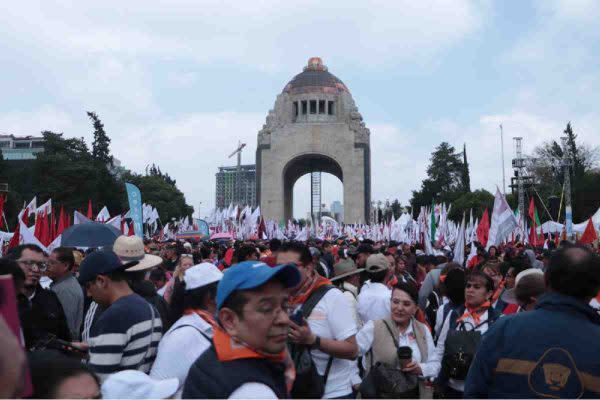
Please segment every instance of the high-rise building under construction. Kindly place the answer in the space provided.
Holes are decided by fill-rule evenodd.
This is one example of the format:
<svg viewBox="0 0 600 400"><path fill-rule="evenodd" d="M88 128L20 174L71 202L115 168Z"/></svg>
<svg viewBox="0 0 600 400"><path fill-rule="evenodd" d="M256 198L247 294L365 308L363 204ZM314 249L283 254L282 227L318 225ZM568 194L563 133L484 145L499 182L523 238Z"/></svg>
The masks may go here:
<svg viewBox="0 0 600 400"><path fill-rule="evenodd" d="M225 208L232 204L242 206L249 205L255 208L256 204L256 166L252 164L250 165L239 165L239 171L237 166L219 167L219 172L216 173L216 200L215 204L217 208Z"/></svg>

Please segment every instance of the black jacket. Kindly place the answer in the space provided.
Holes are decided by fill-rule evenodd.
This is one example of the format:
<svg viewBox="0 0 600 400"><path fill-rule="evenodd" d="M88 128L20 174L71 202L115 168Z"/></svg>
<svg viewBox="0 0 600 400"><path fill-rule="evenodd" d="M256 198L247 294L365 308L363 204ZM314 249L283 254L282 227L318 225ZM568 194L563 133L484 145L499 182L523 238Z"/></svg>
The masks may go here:
<svg viewBox="0 0 600 400"><path fill-rule="evenodd" d="M215 349L213 345L202 354L191 366L183 388L182 398L196 398L219 399L227 398L237 389L246 383L254 382L261 383L271 388L278 398L289 398L285 382L285 369L283 364L273 362L266 359L249 358L222 362L218 360Z"/></svg>
<svg viewBox="0 0 600 400"><path fill-rule="evenodd" d="M130 286L133 291L145 299L149 303L154 306L160 315L164 334L170 328L171 322L170 313L170 309L169 305L163 297L157 293L156 289L152 282L145 280L137 281L130 282Z"/></svg>
<svg viewBox="0 0 600 400"><path fill-rule="evenodd" d="M53 335L57 338L67 341L71 340L66 318L63 308L56 294L50 290L45 289L38 285L36 289L34 297L31 301L23 294L18 294L18 301L19 315L27 349L40 344Z"/></svg>

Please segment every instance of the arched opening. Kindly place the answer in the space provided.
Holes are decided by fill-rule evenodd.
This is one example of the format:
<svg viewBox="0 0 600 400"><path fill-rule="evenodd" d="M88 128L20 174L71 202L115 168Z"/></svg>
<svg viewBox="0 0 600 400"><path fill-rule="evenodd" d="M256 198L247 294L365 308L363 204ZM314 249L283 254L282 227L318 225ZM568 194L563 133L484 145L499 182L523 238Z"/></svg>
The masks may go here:
<svg viewBox="0 0 600 400"><path fill-rule="evenodd" d="M322 176L326 179L326 183L332 181L333 183L336 177L342 184L341 192L343 193L343 172L341 167L333 158L320 154L304 154L293 159L287 163L283 171L284 199L284 216L286 221L294 217L294 187L297 181L303 176L315 172L323 172ZM310 174L307 178L309 182L308 190L301 195L303 199L308 197L308 203L310 206ZM335 197L335 192L327 191L328 197L330 192ZM334 176L329 179L326 174ZM342 197L334 200L339 200L343 202ZM303 200L300 204L305 204Z"/></svg>
<svg viewBox="0 0 600 400"><path fill-rule="evenodd" d="M343 213L340 208L343 204L343 183L334 175L327 173L321 173L321 203L325 205L324 213L327 210L330 214L323 214L335 218L335 214L340 214L343 220ZM297 220L300 219L307 219L311 211L311 174L307 173L299 178L293 186L293 218Z"/></svg>

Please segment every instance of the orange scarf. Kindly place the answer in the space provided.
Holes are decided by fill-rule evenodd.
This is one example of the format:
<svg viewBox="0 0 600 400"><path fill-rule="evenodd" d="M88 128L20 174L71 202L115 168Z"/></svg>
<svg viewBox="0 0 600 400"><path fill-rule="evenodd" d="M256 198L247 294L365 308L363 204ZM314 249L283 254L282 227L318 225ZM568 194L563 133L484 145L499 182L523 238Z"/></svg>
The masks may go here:
<svg viewBox="0 0 600 400"><path fill-rule="evenodd" d="M502 280L499 285L498 287L492 296L491 300L491 304L494 304L498 299L503 291L505 285L505 281L503 280Z"/></svg>
<svg viewBox="0 0 600 400"><path fill-rule="evenodd" d="M398 279L396 275L394 274L393 274L388 281L387 284L386 284L389 289L392 289L397 283L398 285Z"/></svg>
<svg viewBox="0 0 600 400"><path fill-rule="evenodd" d="M285 367L285 381L288 393L291 391L296 375L295 367L287 348L278 354L273 355L261 352L252 348L238 339L232 337L217 325L214 330L213 341L218 359L223 362L241 359L266 359L275 363L282 363Z"/></svg>
<svg viewBox="0 0 600 400"><path fill-rule="evenodd" d="M331 285L332 283L329 279L325 278L315 272L313 277L306 280L298 290L291 296L289 301L291 305L295 305L304 304L308 298L315 290L321 286L326 285Z"/></svg>
<svg viewBox="0 0 600 400"><path fill-rule="evenodd" d="M204 310L198 309L188 309L184 311L184 315L189 315L194 314L194 313L198 315L208 323L212 326L213 330L215 330L216 329L218 325L214 317L215 316Z"/></svg>
<svg viewBox="0 0 600 400"><path fill-rule="evenodd" d="M466 307L465 311L461 317L457 319L457 323L465 320L470 316L476 324L474 325L479 325L481 317L491 306L490 300L485 302L478 308L474 309L467 306Z"/></svg>

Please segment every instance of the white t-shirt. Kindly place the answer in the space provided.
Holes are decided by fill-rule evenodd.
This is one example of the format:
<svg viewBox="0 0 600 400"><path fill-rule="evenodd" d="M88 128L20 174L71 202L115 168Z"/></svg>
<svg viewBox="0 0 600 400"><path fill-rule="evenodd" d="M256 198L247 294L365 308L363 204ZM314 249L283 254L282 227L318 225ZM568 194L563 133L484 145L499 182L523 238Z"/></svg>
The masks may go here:
<svg viewBox="0 0 600 400"><path fill-rule="evenodd" d="M357 331L356 323L354 319L352 307L349 301L339 289L330 289L319 302L308 317L307 321L313 333L322 338L332 339L342 341L356 335ZM350 394L352 391L350 379L352 371L349 363L343 359L334 358L328 377L325 389L324 398L331 398L338 397ZM324 375L329 357L329 355L319 350L311 350L313 360L319 374Z"/></svg>
<svg viewBox="0 0 600 400"><path fill-rule="evenodd" d="M379 320L389 318L391 314L391 290L385 285L381 283L375 283L368 281L363 286L357 298L358 305L357 307L359 315L363 323L364 324L372 320Z"/></svg>
<svg viewBox="0 0 600 400"><path fill-rule="evenodd" d="M242 385L229 395L228 399L278 399L277 395L273 392L271 388L266 385L262 383L254 382L249 382Z"/></svg>
<svg viewBox="0 0 600 400"><path fill-rule="evenodd" d="M209 348L211 344L198 330L199 330L211 339L213 334L211 325L195 313L193 314L185 315L178 319L163 337L159 344L156 358L149 375L153 378L157 379L178 378L181 390L184 384L191 366L204 351Z"/></svg>
<svg viewBox="0 0 600 400"><path fill-rule="evenodd" d="M407 346L412 349L412 359L420 364L423 374L422 376L426 378L432 377L436 377L440 369L439 361L428 362L432 359L435 359L435 348L431 334L427 328L425 332L427 347L428 359L424 360L419 349L413 328L412 320L404 333L400 333L398 340L398 347ZM356 337L359 348L359 355L363 356L373 347L374 333L374 321L368 321L358 333Z"/></svg>

